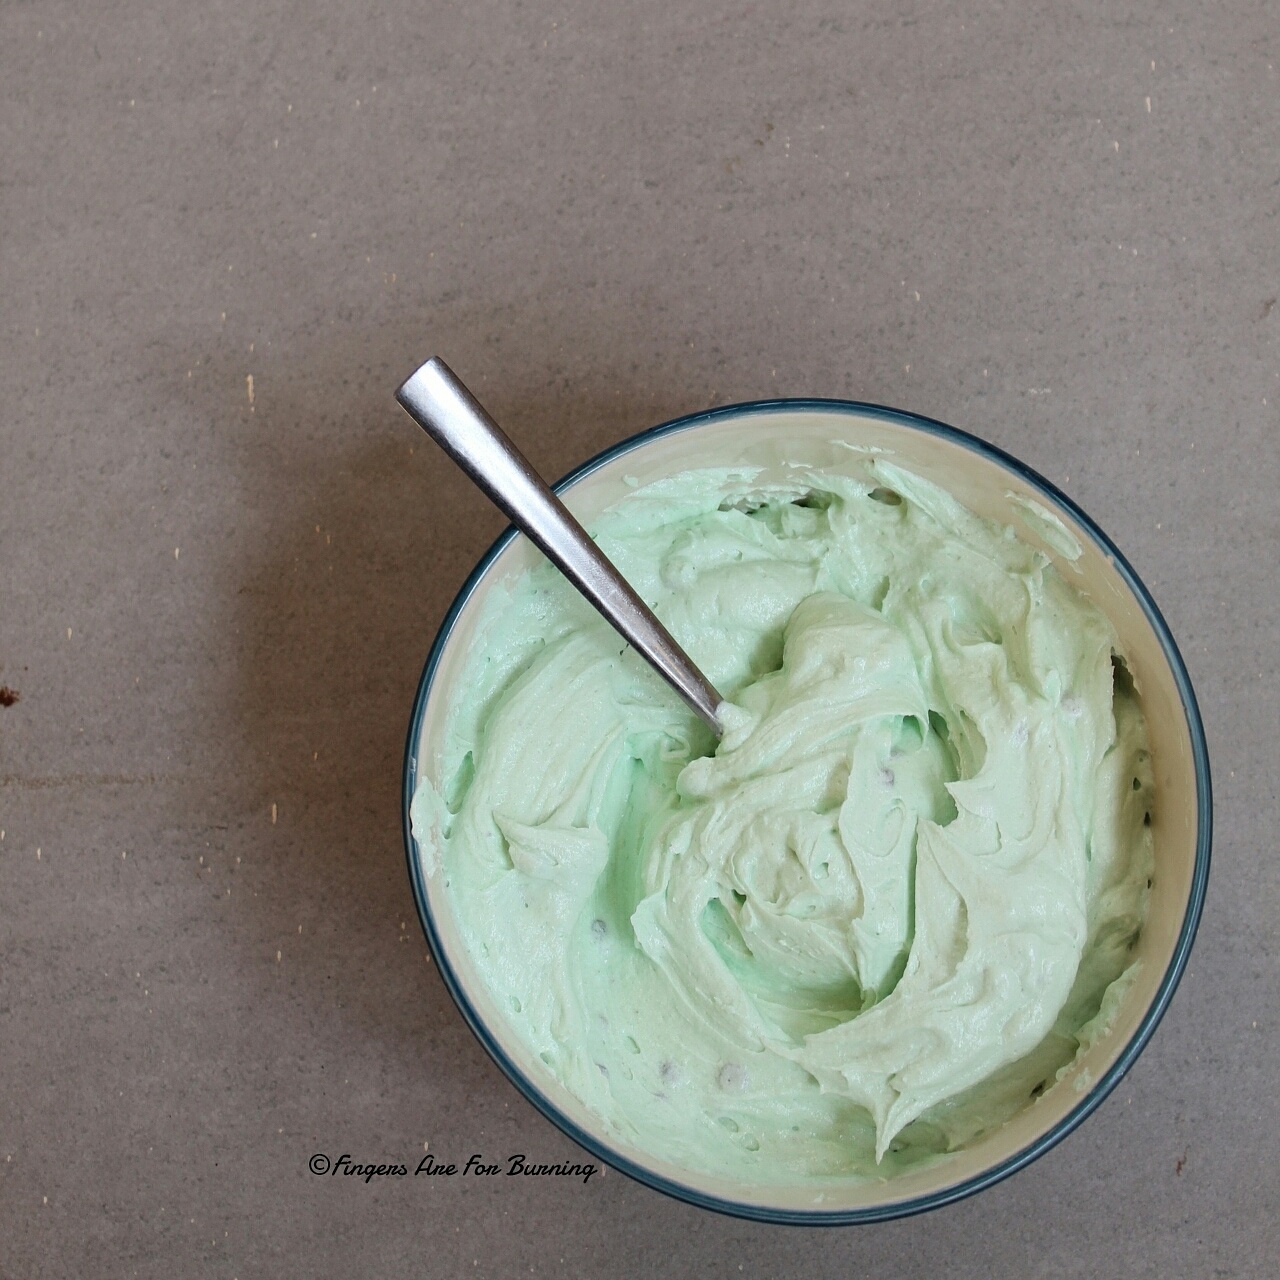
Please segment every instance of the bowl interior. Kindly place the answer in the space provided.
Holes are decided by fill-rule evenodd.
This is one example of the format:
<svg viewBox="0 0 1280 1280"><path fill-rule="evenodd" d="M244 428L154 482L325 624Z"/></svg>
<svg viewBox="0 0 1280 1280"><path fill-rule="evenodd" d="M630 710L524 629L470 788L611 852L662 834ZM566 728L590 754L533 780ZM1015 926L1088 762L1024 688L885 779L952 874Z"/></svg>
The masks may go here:
<svg viewBox="0 0 1280 1280"><path fill-rule="evenodd" d="M1156 801L1152 816L1155 868L1148 918L1135 953L1141 967L1108 1034L1036 1101L988 1136L928 1167L881 1182L838 1182L791 1187L753 1185L689 1171L617 1142L523 1045L476 975L458 932L451 902L437 860L411 839L410 863L426 926L445 978L484 1043L530 1098L578 1140L634 1175L688 1199L761 1217L853 1219L886 1216L952 1198L996 1179L1045 1149L1097 1104L1135 1056L1168 1000L1189 946L1207 867L1207 786L1198 721L1179 659L1167 653L1158 614L1151 616L1125 576L1131 572L1057 494L1029 472L1007 465L993 450L936 424L871 407L784 402L713 413L643 437L583 469L561 492L568 506L586 523L642 485L695 467L760 467L760 482L788 479L793 464L857 472L875 452L945 488L976 513L1010 525L1053 558L1062 573L1110 617L1142 699L1152 752ZM451 618L423 683L411 738L407 785L426 775L438 788L449 730L449 693L508 584L541 558L524 538L513 538L500 548ZM1080 556L1063 554L1075 540Z"/></svg>

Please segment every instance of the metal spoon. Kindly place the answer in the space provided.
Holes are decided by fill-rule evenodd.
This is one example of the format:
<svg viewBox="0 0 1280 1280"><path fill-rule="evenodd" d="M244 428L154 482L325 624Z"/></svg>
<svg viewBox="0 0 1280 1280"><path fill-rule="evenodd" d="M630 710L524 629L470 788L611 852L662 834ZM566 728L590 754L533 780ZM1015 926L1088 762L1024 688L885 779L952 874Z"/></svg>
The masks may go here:
<svg viewBox="0 0 1280 1280"><path fill-rule="evenodd" d="M719 737L723 731L717 713L721 696L556 496L443 360L432 358L417 369L395 393L399 403L477 485L548 558L616 630L637 650Z"/></svg>

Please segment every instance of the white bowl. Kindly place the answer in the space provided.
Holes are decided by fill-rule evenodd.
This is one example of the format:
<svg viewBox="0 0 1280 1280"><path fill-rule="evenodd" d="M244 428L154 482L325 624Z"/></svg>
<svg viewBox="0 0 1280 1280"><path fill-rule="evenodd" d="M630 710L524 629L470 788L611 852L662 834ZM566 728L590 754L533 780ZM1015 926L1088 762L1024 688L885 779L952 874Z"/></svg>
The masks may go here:
<svg viewBox="0 0 1280 1280"><path fill-rule="evenodd" d="M1148 914L1134 956L1143 962L1107 1033L1040 1097L995 1131L927 1167L880 1181L786 1187L753 1184L695 1172L618 1141L521 1041L505 1013L481 983L465 947L437 858L425 855L412 833L408 808L421 777L442 788L441 763L450 690L464 671L490 591L528 571L542 557L526 539L508 530L485 555L454 601L426 663L413 709L404 774L404 824L410 876L423 926L442 976L459 1009L488 1052L530 1101L587 1150L642 1182L701 1206L759 1220L812 1224L882 1220L936 1207L982 1189L1023 1167L1069 1133L1101 1103L1141 1052L1167 1006L1188 958L1203 904L1210 859L1211 791L1204 733L1189 678L1168 628L1142 582L1096 523L1048 482L999 449L943 424L892 409L841 401L789 400L731 406L672 422L626 440L587 463L555 487L575 514L586 524L641 485L697 467L764 466L759 483L786 479L780 457L814 466L836 468L858 456L847 449L884 451L905 468L942 486L977 514L1011 526L1055 561L1063 575L1096 603L1112 622L1141 698L1148 729L1156 796L1152 817L1155 867ZM1028 519L1028 502L1050 509L1084 549L1078 559L1065 558L1050 523Z"/></svg>

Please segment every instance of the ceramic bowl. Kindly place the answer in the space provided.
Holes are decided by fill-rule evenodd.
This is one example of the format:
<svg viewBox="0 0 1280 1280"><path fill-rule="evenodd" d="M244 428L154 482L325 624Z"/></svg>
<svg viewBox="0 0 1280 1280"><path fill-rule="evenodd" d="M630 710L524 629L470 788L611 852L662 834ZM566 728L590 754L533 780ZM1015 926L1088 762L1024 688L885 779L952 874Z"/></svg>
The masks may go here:
<svg viewBox="0 0 1280 1280"><path fill-rule="evenodd" d="M413 708L404 769L404 821L409 871L421 921L442 976L461 1013L484 1047L528 1100L589 1152L645 1184L697 1205L757 1220L810 1224L841 1224L889 1219L942 1205L984 1189L1022 1168L1064 1138L1102 1103L1142 1051L1167 1007L1189 957L1205 894L1210 858L1211 794L1206 742L1192 687L1171 634L1149 592L1107 535L1065 495L1022 463L973 436L928 419L882 407L838 401L782 400L731 406L680 419L627 439L583 465L555 487L578 518L587 523L641 485L693 468L759 464L766 468L760 482L785 478L777 460L782 439L789 459L816 466L837 466L850 450L885 450L893 461L947 489L975 513L1011 526L1054 559L1064 576L1095 601L1112 622L1142 698L1152 754L1156 801L1152 817L1155 867L1148 917L1136 948L1141 969L1110 1029L1053 1087L995 1131L932 1165L885 1180L815 1188L760 1185L695 1172L619 1142L522 1044L503 1011L478 979L460 933L437 859L425 856L411 830L408 807L422 777L438 786L450 695L474 645L489 592L526 572L541 556L527 540L508 530L484 556L453 602L428 657ZM1051 523L1027 521L1028 502L1050 509L1084 549L1075 561L1064 557Z"/></svg>

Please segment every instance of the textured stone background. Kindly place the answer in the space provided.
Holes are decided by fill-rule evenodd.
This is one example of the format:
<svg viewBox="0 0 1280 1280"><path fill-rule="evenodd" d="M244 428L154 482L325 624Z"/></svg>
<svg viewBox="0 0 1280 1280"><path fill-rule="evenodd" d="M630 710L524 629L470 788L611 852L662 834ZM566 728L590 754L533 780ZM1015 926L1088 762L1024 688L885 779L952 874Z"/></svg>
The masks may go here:
<svg viewBox="0 0 1280 1280"><path fill-rule="evenodd" d="M0 681L21 695L0 717L0 1270L5 1277L506 1276L1274 1276L1277 1263L1277 669L1280 451L1280 27L1270 0L1117 4L999 0L472 2L4 0L0 24ZM1190 971L1153 1043L1117 1093L1077 1135L1012 1181L967 1202L906 1223L822 1232L752 1226L703 1214L611 1174L584 1187L545 1180L353 1186L307 1173L313 1151L407 1160L419 1151L562 1158L576 1152L484 1058L426 961L403 866L397 813L402 741L420 665L448 602L501 523L395 408L393 387L430 352L445 354L549 475L653 422L715 403L779 394L849 395L953 421L1013 451L1065 487L1121 544L1164 608L1197 683L1214 754L1219 832L1208 908Z"/></svg>

